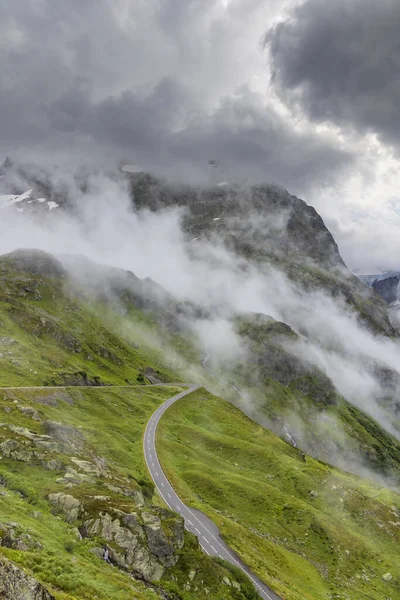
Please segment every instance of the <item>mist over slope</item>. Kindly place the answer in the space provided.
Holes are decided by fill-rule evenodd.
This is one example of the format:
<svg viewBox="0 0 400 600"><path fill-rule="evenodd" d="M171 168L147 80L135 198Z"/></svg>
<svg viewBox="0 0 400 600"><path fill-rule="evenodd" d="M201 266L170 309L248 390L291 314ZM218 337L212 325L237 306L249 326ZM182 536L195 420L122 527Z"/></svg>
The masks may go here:
<svg viewBox="0 0 400 600"><path fill-rule="evenodd" d="M397 470L396 447L393 437L399 439L399 406L396 398L400 385L400 347L395 325L389 319L386 303L347 270L334 239L315 210L303 201L276 186L262 185L247 187L224 185L201 189L161 181L148 174L95 171L85 168L71 174L59 168L47 171L12 166L0 181L10 194L38 188L37 195L47 189L47 200L58 204L57 210L17 211L17 203L2 209L0 252L5 253L18 248L37 248L56 255L75 284L99 300L109 302L125 316L132 305L146 312L159 329L149 337L156 346L162 339L166 349L171 336L181 336L187 352L165 352L165 360L177 360L183 373L190 373L241 407L246 413L311 454L364 474L379 473L390 480ZM371 432L380 450L366 441Z"/></svg>

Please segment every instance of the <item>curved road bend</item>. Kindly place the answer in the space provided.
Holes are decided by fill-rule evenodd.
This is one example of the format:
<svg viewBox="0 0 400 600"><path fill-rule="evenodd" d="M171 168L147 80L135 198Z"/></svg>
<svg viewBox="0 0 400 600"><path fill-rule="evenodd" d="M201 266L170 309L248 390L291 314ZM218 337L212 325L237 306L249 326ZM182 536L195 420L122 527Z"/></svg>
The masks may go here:
<svg viewBox="0 0 400 600"><path fill-rule="evenodd" d="M147 424L143 440L144 455L148 469L160 495L169 507L184 518L185 528L196 535L203 550L209 555L222 558L245 572L254 585L259 595L266 600L280 600L280 597L255 575L230 547L217 535L212 531L207 518L197 511L193 511L183 503L174 491L163 471L157 456L155 441L157 426L162 416L171 405L185 396L202 387L194 384L188 384L190 388L169 399L154 412Z"/></svg>

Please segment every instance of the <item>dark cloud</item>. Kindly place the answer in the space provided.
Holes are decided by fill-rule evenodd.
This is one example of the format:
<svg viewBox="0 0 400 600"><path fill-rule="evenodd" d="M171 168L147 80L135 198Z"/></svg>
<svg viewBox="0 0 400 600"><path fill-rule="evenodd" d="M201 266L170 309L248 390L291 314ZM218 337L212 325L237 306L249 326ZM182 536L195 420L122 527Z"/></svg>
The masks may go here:
<svg viewBox="0 0 400 600"><path fill-rule="evenodd" d="M258 96L245 89L231 98L226 98L212 114L205 114L187 89L172 79L163 79L146 95L125 90L120 96L109 97L98 103L91 103L87 95L78 87L68 92L48 109L53 130L75 131L81 134L89 135L101 145L113 147L135 157L135 162L176 177L195 180L206 172L208 160L215 157L225 164L224 177L238 181L261 179L278 183L297 190L305 190L311 181L322 183L330 179L332 174L351 165L353 160L352 156L335 148L329 141L314 133L300 133L291 128L271 107L267 111L261 106Z"/></svg>
<svg viewBox="0 0 400 600"><path fill-rule="evenodd" d="M246 16L245 3L235 1L227 12L213 0L166 0L160 4L157 0L84 0L3 0L0 9L0 146L4 153L17 145L34 155L43 150L103 152L116 159L131 156L132 162L142 164L146 168L168 171L175 176L194 179L206 172L208 158L217 158L226 164L230 177L274 181L303 194L311 184L325 182L352 163L353 158L341 150L332 138L307 130L300 130L245 85L238 88L238 78L246 76L247 64L240 64L239 59L247 47L239 45ZM253 12L264 3L259 0L250 0ZM259 51L259 38L255 35L251 43Z"/></svg>
<svg viewBox="0 0 400 600"><path fill-rule="evenodd" d="M400 48L399 38L400 24L400 2L396 0L309 0L294 9L287 19L274 25L266 37L272 61L273 80L285 100L299 105L315 121L329 121L364 132L372 131L378 134L384 142L400 146Z"/></svg>

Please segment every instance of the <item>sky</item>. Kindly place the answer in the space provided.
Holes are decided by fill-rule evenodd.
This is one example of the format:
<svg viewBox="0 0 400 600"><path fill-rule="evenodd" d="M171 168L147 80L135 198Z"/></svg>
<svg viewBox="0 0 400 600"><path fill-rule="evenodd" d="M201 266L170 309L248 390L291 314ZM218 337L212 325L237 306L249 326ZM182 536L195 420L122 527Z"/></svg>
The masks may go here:
<svg viewBox="0 0 400 600"><path fill-rule="evenodd" d="M335 236L344 259L352 270L364 273L400 268L400 193L398 187L400 160L400 42L400 2L394 0L168 0L2 0L0 7L0 152L17 160L58 161L66 159L116 161L125 160L176 179L188 181L207 180L209 159L221 161L224 178L237 181L265 181L279 184L316 207Z"/></svg>

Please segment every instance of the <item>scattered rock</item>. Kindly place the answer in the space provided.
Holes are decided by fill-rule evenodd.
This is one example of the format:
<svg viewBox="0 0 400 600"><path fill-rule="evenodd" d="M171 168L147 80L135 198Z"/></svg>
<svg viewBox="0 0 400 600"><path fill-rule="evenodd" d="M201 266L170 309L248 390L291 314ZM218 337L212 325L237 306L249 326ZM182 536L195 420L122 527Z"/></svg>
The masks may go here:
<svg viewBox="0 0 400 600"><path fill-rule="evenodd" d="M145 377L149 380L149 382L153 384L157 384L161 383L161 381L157 376L157 374L154 369L150 367L146 367L143 372Z"/></svg>
<svg viewBox="0 0 400 600"><path fill-rule="evenodd" d="M236 588L239 592L241 589L241 587L239 583L235 581L232 581L232 587Z"/></svg>
<svg viewBox="0 0 400 600"><path fill-rule="evenodd" d="M318 498L319 495L317 491L313 490L310 491L310 496L314 498Z"/></svg>
<svg viewBox="0 0 400 600"><path fill-rule="evenodd" d="M141 507L145 505L145 502L143 494L141 490L134 490L105 483L105 487L111 491L122 495L128 497L132 499L137 507Z"/></svg>
<svg viewBox="0 0 400 600"><path fill-rule="evenodd" d="M42 545L31 537L31 535L23 531L18 523L6 523L0 522L0 546L21 551L38 550L42 550Z"/></svg>
<svg viewBox="0 0 400 600"><path fill-rule="evenodd" d="M389 572L385 574L382 577L383 580L387 582L388 582L392 581L393 577L391 573Z"/></svg>
<svg viewBox="0 0 400 600"><path fill-rule="evenodd" d="M17 342L14 338L10 337L1 337L0 340L0 345L3 346L10 346L16 344Z"/></svg>

